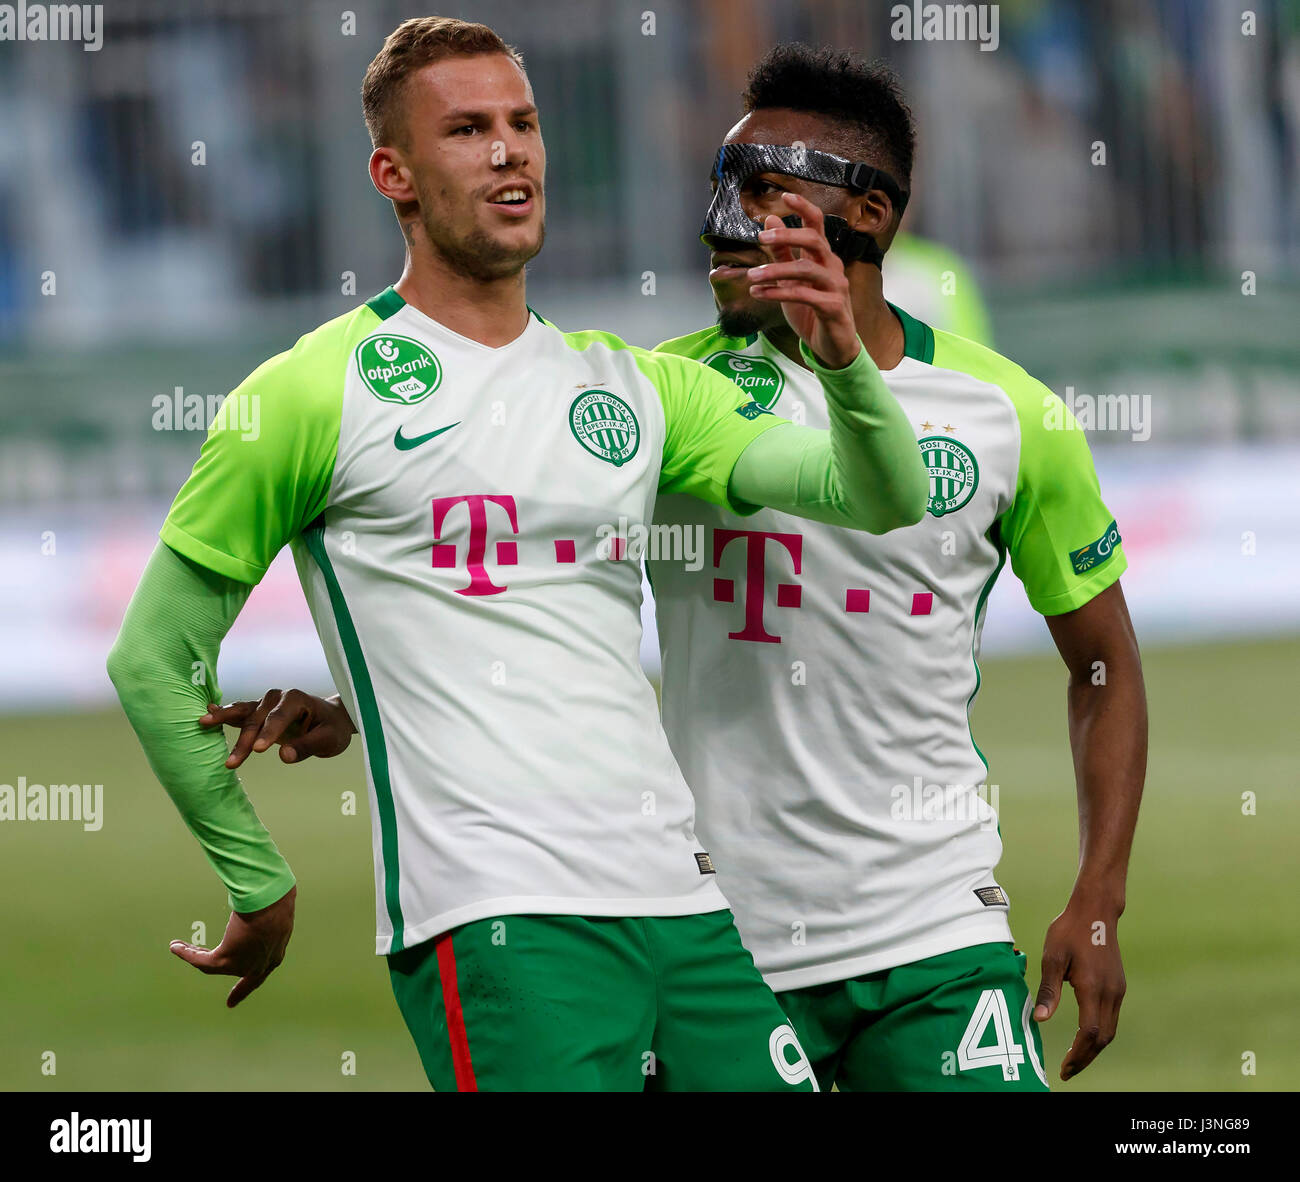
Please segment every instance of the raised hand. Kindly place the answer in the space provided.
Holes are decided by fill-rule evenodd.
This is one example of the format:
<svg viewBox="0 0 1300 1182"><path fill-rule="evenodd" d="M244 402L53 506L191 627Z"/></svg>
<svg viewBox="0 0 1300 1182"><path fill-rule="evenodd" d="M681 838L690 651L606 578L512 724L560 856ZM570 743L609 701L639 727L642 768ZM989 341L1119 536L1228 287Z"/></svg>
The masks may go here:
<svg viewBox="0 0 1300 1182"><path fill-rule="evenodd" d="M854 318L849 286L842 261L831 250L824 231L824 214L815 204L800 196L788 192L780 194L789 208L804 223L798 228L787 227L776 214L768 214L758 240L773 253L776 261L749 269L750 293L754 298L779 301L790 326L825 367L838 370L851 364L862 348Z"/></svg>

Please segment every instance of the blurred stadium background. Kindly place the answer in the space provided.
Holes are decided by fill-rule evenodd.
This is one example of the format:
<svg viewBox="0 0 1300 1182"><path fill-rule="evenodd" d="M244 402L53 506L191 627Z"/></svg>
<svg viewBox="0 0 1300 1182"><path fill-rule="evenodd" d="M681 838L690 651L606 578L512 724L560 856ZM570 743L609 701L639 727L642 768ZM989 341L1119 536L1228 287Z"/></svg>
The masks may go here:
<svg viewBox="0 0 1300 1182"><path fill-rule="evenodd" d="M1121 937L1131 986L1117 1043L1065 1090L1300 1088L1300 1016L1296 1011L1296 668L1300 658L1300 533L1288 449L1300 443L1300 9L1293 0L1017 0L999 5L999 45L893 41L884 0L484 0L435 10L489 23L526 54L549 150L547 246L530 271L530 303L565 328L606 327L644 346L711 322L705 254L697 239L713 150L733 121L746 69L775 40L837 44L890 59L903 76L921 131L908 243L885 262L887 293L920 317L986 338L1062 395L1149 397L1150 432L1094 431L1090 440L1132 564L1124 582L1146 657L1152 712L1151 770ZM368 821L341 814L340 793L363 787L359 755L290 770L263 759L245 782L300 877L300 921L287 964L254 1000L230 1014L220 1004L228 983L203 979L167 955L166 943L203 921L212 945L226 922L224 895L151 775L113 698L102 663L168 503L198 453L201 429L157 430L159 397L223 395L260 361L397 278L402 251L389 208L369 187L358 91L365 65L396 22L429 10L402 3L112 0L99 52L73 44L0 43L0 783L104 783L105 824L95 833L70 823L0 823L0 1088L390 1088L424 1086L373 946ZM1074 861L1074 801L1064 715L1064 672L1009 571L991 602L974 723L999 787L1014 926L1035 967L1044 928L1067 897ZM253 597L223 654L222 685L228 699L286 683L329 686L290 563L282 559ZM1072 1001L1047 1029L1048 1060L1058 1063L1072 1033Z"/></svg>

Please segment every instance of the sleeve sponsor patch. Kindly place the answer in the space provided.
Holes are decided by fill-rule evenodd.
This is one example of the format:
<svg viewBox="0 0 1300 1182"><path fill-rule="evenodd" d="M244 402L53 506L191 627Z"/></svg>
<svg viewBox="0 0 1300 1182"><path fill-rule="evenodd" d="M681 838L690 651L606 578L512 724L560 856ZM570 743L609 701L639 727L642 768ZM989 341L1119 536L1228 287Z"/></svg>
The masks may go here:
<svg viewBox="0 0 1300 1182"><path fill-rule="evenodd" d="M1069 553L1072 568L1076 574L1085 574L1103 564L1112 556L1114 549L1122 540L1117 529L1117 523L1113 520L1099 539L1075 551Z"/></svg>
<svg viewBox="0 0 1300 1182"><path fill-rule="evenodd" d="M736 408L736 413L744 418L752 420L763 414L771 414L772 412L756 401L751 401L748 403Z"/></svg>

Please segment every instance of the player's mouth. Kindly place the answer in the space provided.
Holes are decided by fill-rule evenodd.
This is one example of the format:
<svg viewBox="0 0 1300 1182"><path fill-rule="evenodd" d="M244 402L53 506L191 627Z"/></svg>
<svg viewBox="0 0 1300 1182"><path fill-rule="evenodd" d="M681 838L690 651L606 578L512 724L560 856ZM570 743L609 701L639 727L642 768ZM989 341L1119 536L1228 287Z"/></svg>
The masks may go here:
<svg viewBox="0 0 1300 1182"><path fill-rule="evenodd" d="M710 282L729 282L742 277L749 269L766 261L765 256L760 252L743 252L713 251L710 256L711 268L709 275Z"/></svg>
<svg viewBox="0 0 1300 1182"><path fill-rule="evenodd" d="M500 187L491 193L486 200L490 205L507 217L522 218L530 214L534 207L534 196L533 187L530 182L515 181Z"/></svg>

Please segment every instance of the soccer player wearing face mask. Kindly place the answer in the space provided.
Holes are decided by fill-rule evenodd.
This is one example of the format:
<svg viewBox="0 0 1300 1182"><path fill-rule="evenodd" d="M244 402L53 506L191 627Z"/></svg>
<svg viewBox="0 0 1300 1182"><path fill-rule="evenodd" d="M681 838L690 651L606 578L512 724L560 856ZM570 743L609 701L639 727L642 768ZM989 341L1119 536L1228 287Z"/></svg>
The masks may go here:
<svg viewBox="0 0 1300 1182"><path fill-rule="evenodd" d="M816 426L825 423L813 376L767 287L774 266L764 219L786 213L790 193L816 203L847 269L857 331L907 414L930 475L929 511L919 524L875 539L766 510L746 518L673 495L659 499L656 523L704 527L709 562L697 573L670 562L650 562L663 664L663 718L673 749L697 799L697 828L714 853L744 941L790 1017L823 1085L849 1090L1046 1089L1037 1024L1055 1012L1064 979L1074 986L1080 1026L1060 1071L1064 1080L1085 1067L1113 1037L1125 985L1116 932L1145 768L1146 716L1140 657L1118 579L1126 565L1116 522L1102 501L1085 436L1046 388L994 351L929 327L883 299L881 268L908 195L915 131L895 78L849 54L784 45L769 53L751 74L744 110L714 164L715 195L704 226L719 324L658 347L706 362L771 412ZM1080 852L1075 890L1047 933L1037 1002L1032 1004L1008 922L1009 898L994 877L1002 843L968 713L979 686L978 651L986 598L1008 558L1069 668L1068 719L1078 785Z"/></svg>
<svg viewBox="0 0 1300 1182"><path fill-rule="evenodd" d="M875 539L766 510L745 519L672 495L659 498L655 521L704 527L711 561L700 573L652 561L663 662L664 725L697 799L699 831L713 849L744 940L790 1015L825 1089L1046 1089L1037 1023L1054 1014L1066 979L1078 997L1079 1029L1060 1070L1064 1079L1085 1068L1114 1035L1125 982L1115 934L1145 768L1146 716L1139 655L1118 580L1126 564L1116 525L1101 500L1085 438L1047 389L997 353L925 325L883 301L879 261L895 234L909 179L915 132L894 78L848 54L778 47L754 70L741 119L718 158L708 222L719 325L660 346L707 362L776 416L822 422L819 394L786 319L764 291L773 252L758 226L791 215L788 193L816 203L845 259L857 331L907 413L930 472L929 512L919 524ZM1075 890L1045 938L1040 989L1032 1004L1008 923L1009 900L993 874L1002 854L995 813L983 797L987 771L967 718L979 684L979 638L987 595L1008 557L1069 668L1068 716L1080 801L1080 854ZM295 692L216 710L208 719L244 727L232 759L285 739L289 761L345 744L351 724L341 708Z"/></svg>
<svg viewBox="0 0 1300 1182"><path fill-rule="evenodd" d="M636 349L603 332L564 333L526 306L523 268L543 245L545 151L531 88L518 55L485 26L425 17L399 26L369 68L363 88L373 185L393 204L408 245L399 283L263 364L229 398L168 516L109 659L109 671L153 767L229 890L233 915L219 948L173 944L174 953L204 971L238 976L227 1003L235 1006L281 963L292 929L295 880L241 789L218 733L202 731L197 718L216 695L218 645L276 554L289 544L335 682L364 742L374 837L378 946L430 1080L437 1089L814 1090L817 1084L795 1036L739 940L708 853L694 838L693 803L658 720L654 693L639 669L640 566L619 548L599 545L608 522L647 523L660 492L705 499L742 514L764 506L874 532L914 524L924 512L926 476L900 408L857 338L843 265L822 237L817 206L795 201L807 228L779 231L775 256L799 274L769 289L826 401L826 430L789 426L712 370L688 359ZM260 433L240 435L232 409L258 401Z"/></svg>

